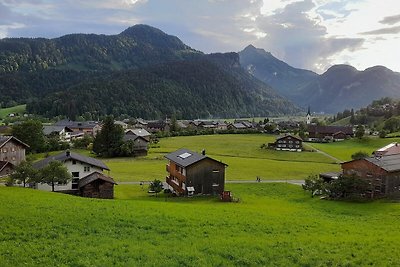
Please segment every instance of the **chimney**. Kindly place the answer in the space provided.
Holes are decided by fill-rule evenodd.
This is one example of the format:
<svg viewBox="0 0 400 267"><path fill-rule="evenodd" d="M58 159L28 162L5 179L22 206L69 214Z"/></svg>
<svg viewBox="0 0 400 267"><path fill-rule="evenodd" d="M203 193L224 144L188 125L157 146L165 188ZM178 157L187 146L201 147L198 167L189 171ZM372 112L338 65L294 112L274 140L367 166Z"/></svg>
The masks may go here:
<svg viewBox="0 0 400 267"><path fill-rule="evenodd" d="M206 153L205 149L204 148L201 152L202 155L205 155Z"/></svg>
<svg viewBox="0 0 400 267"><path fill-rule="evenodd" d="M70 157L70 150L66 150L66 156L69 157Z"/></svg>

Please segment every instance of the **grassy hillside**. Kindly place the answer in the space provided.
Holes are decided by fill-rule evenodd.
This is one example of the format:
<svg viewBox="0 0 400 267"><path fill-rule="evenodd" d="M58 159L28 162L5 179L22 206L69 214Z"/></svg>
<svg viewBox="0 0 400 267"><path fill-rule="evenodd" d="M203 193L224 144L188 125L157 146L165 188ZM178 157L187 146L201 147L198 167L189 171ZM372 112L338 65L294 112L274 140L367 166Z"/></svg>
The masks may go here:
<svg viewBox="0 0 400 267"><path fill-rule="evenodd" d="M0 215L2 222L0 233L0 261L2 266L193 266L388 266L399 265L400 227L398 223L399 204L378 202L363 204L314 200L298 186L283 184L229 184L229 189L241 199L241 203L221 203L209 198L197 198L187 199L179 198L149 197L137 186L116 186L116 200L87 199L54 193L18 188L0 187Z"/></svg>
<svg viewBox="0 0 400 267"><path fill-rule="evenodd" d="M339 170L340 166L334 163L333 160L321 154L313 152L288 152L265 149L260 148L260 145L275 141L275 136L260 134L247 134L239 135L220 135L162 138L155 148L150 148L150 152L147 157L135 159L131 158L121 158L105 160L105 163L110 167L111 171L110 175L114 177L117 181L138 181L145 180L164 179L166 173L165 166L167 162L163 155L184 147L199 152L203 149L206 149L206 154L215 159L222 161L228 165L226 172L226 179L231 180L255 180L258 175L263 179L303 179L312 173L317 173L325 171L332 171Z"/></svg>
<svg viewBox="0 0 400 267"><path fill-rule="evenodd" d="M9 114L14 113L14 114L16 113L23 114L26 110L26 105L17 105L17 106L6 108L1 108L0 111L0 119L3 119L9 115Z"/></svg>
<svg viewBox="0 0 400 267"><path fill-rule="evenodd" d="M310 145L325 152L335 157L344 161L351 160L351 155L359 151L364 151L370 154L377 149L389 144L393 142L400 142L400 138L383 138L385 139L374 137L369 138L357 139L352 139L341 142L327 143L314 143Z"/></svg>

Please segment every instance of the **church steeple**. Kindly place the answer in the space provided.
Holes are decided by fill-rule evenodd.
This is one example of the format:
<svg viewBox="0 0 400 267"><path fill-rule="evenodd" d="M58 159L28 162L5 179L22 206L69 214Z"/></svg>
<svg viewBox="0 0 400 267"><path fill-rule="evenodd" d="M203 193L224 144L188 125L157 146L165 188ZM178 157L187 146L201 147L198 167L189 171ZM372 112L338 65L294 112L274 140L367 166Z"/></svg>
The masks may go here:
<svg viewBox="0 0 400 267"><path fill-rule="evenodd" d="M311 124L311 117L310 106L308 106L308 111L306 117L306 123L307 125Z"/></svg>

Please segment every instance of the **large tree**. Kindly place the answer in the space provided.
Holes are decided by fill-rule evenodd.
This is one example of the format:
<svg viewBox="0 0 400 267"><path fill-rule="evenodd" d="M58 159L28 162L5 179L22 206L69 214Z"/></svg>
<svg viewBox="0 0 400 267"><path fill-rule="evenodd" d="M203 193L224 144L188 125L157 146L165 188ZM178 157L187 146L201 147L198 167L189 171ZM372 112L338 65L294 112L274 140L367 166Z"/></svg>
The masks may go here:
<svg viewBox="0 0 400 267"><path fill-rule="evenodd" d="M27 183L36 182L38 175L38 171L34 168L30 162L24 161L23 161L16 167L14 171L10 176L11 181L14 183L23 183L24 188L25 187Z"/></svg>
<svg viewBox="0 0 400 267"><path fill-rule="evenodd" d="M121 155L121 147L123 144L123 139L124 133L123 128L119 125L114 124L114 120L112 116L107 116L103 122L102 128L100 132L96 136L94 140L93 146L93 150L98 156L107 157L113 157Z"/></svg>
<svg viewBox="0 0 400 267"><path fill-rule="evenodd" d="M28 120L19 124L15 124L12 128L12 135L30 146L27 150L27 152L37 153L38 152L43 152L45 149L45 139L43 131L43 127L41 122L37 120Z"/></svg>
<svg viewBox="0 0 400 267"><path fill-rule="evenodd" d="M55 161L52 161L46 166L39 171L39 181L43 183L46 183L52 186L52 191L54 192L55 185L58 184L65 184L69 182L72 178L71 174L69 173L67 168L59 161L53 160Z"/></svg>

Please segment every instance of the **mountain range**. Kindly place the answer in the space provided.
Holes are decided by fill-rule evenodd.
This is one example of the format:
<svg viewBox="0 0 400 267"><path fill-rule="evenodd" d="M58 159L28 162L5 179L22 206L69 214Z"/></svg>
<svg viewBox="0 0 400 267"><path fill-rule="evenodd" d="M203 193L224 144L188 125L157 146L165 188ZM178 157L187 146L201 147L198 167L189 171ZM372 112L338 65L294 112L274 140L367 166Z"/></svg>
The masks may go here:
<svg viewBox="0 0 400 267"><path fill-rule="evenodd" d="M175 115L180 118L245 117L299 113L300 109L269 86L250 75L241 68L238 53L212 54L206 55L189 47L177 38L147 25L135 25L116 35L73 34L54 39L7 38L0 40L0 99L2 106L27 103L27 111L49 117L62 115L72 118L83 115L86 117L110 114L117 116L125 114L130 116L154 119Z"/></svg>
<svg viewBox="0 0 400 267"><path fill-rule="evenodd" d="M270 53L250 45L240 52L239 51L241 66L250 74L270 85L279 93L292 101L299 106L305 108L309 106L315 112L335 113L347 109L357 109L366 105L377 99L384 97L389 97L400 98L400 73L394 72L387 68L382 66L377 66L369 68L363 71L359 71L353 67L348 65L335 65L330 68L324 73L320 75L307 70L295 68L276 58Z"/></svg>

